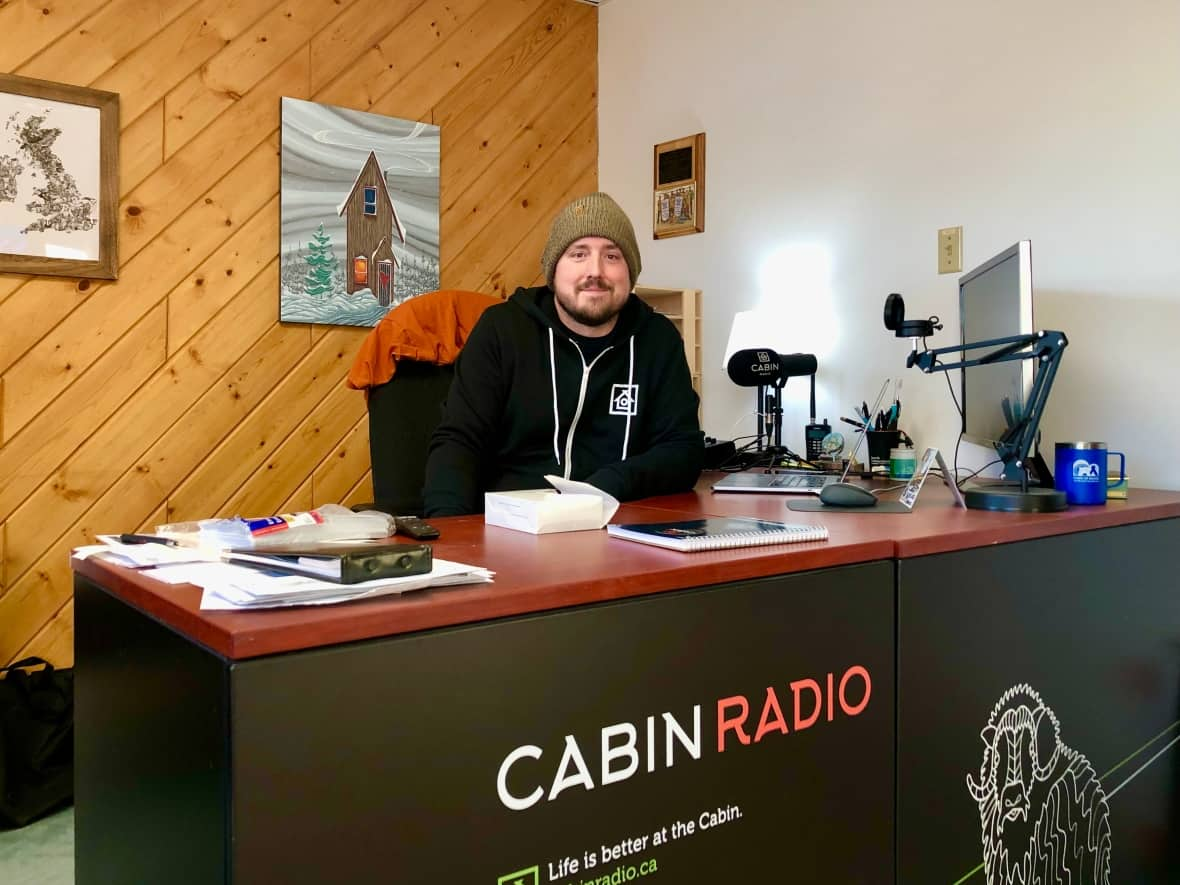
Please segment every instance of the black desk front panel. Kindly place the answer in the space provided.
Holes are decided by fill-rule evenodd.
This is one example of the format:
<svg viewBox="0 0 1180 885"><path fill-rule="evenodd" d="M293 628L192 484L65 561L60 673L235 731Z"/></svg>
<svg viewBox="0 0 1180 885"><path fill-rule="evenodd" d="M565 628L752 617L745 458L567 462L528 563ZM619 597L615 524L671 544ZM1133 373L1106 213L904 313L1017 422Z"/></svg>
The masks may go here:
<svg viewBox="0 0 1180 885"><path fill-rule="evenodd" d="M899 883L1016 883L1029 846L1035 846L1033 865L1045 882L1178 883L1180 874L1180 743L1167 746L1180 735L1180 597L1176 577L1180 559L1180 520L1167 520L901 561L899 565L898 770ZM994 847L991 877L982 868L986 844ZM968 775L978 787L984 811L970 792Z"/></svg>
<svg viewBox="0 0 1180 885"><path fill-rule="evenodd" d="M170 885L202 885L227 881L229 769L227 668L225 661L136 610L82 576L75 576L75 879L78 885L110 885L114 883L166 883Z"/></svg>
<svg viewBox="0 0 1180 885"><path fill-rule="evenodd" d="M242 662L231 667L233 882L561 883L650 881L686 885L721 882L882 883L892 879L894 775L893 566L883 562L591 606L549 614ZM739 695L748 701L744 745L735 726L726 728L718 751L718 719L740 719Z"/></svg>

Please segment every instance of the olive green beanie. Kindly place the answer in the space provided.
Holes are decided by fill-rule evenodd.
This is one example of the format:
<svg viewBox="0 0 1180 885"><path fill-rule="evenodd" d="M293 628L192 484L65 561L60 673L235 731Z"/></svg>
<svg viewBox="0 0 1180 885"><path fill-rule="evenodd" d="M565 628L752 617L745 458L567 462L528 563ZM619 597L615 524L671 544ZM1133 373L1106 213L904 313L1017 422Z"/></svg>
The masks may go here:
<svg viewBox="0 0 1180 885"><path fill-rule="evenodd" d="M541 258L541 265L547 284L552 288L556 264L569 245L582 237L593 236L603 237L615 243L622 252L630 273L631 285L634 286L641 270L640 254L632 224L626 214L610 196L601 192L596 192L575 199L563 208L554 219L549 236Z"/></svg>

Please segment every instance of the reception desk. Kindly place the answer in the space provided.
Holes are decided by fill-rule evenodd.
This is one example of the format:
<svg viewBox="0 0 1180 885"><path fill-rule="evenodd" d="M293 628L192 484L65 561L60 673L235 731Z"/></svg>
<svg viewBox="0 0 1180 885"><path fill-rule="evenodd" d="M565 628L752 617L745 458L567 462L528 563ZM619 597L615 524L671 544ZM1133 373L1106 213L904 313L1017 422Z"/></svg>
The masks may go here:
<svg viewBox="0 0 1180 885"><path fill-rule="evenodd" d="M1087 759L1102 792L1113 881L1175 881L1176 754L1164 746L1177 735L1180 611L1169 579L1176 567L1180 494L1139 491L1104 508L1025 516L958 511L940 489L927 489L913 514L794 513L776 496L711 494L705 479L696 492L624 505L615 521L659 521L705 514L744 514L828 525L830 541L683 555L587 532L534 537L464 518L440 519L436 556L491 567L497 581L357 604L253 613L200 612L197 588L163 586L136 572L97 562L76 562L77 881L572 883L607 881L983 882L984 828L966 777L989 782L981 733L1009 689L1026 685L1057 724L1063 759ZM1011 849L1020 826L1010 823L997 838ZM1024 790L1030 817L1041 781Z"/></svg>

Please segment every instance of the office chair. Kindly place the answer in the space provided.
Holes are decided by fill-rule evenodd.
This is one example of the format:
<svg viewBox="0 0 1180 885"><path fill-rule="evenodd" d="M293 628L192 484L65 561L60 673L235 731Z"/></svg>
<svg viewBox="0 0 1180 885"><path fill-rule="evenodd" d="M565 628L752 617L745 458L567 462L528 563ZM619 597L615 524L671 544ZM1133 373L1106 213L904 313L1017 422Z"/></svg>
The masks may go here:
<svg viewBox="0 0 1180 885"><path fill-rule="evenodd" d="M374 502L353 509L376 509L396 515L420 515L423 511L422 496L426 461L431 435L439 422L454 370L453 363L483 310L502 301L498 297L458 290L439 290L410 298L390 311L363 341L345 383L351 388L366 390Z"/></svg>
<svg viewBox="0 0 1180 885"><path fill-rule="evenodd" d="M423 511L423 484L430 437L441 419L443 407L454 372L453 365L441 365L404 359L399 361L397 372L390 381L370 389L368 403L370 451L375 509L397 515L421 515Z"/></svg>

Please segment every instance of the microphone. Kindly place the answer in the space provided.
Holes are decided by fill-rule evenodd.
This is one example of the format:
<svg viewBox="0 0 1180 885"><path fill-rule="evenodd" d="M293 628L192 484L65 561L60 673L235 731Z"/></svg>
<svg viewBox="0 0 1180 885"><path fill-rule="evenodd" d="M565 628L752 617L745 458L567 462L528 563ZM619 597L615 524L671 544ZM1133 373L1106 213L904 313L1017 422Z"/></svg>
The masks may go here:
<svg viewBox="0 0 1180 885"><path fill-rule="evenodd" d="M779 355L780 369L780 376L785 379L792 377L814 375L817 371L817 357L812 354L797 353Z"/></svg>
<svg viewBox="0 0 1180 885"><path fill-rule="evenodd" d="M756 387L773 384L782 377L780 357L774 350L761 348L735 350L727 364L727 372L732 382L739 386Z"/></svg>

